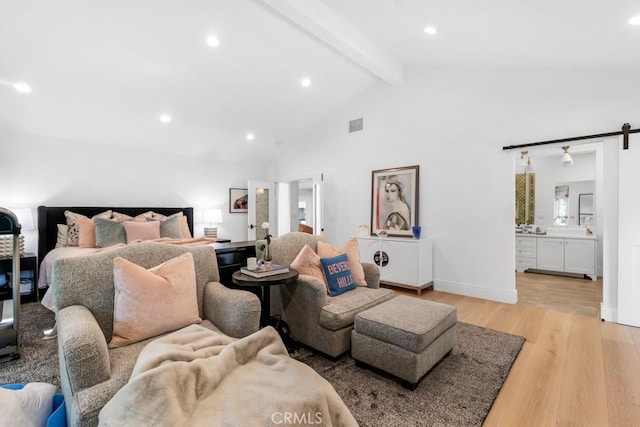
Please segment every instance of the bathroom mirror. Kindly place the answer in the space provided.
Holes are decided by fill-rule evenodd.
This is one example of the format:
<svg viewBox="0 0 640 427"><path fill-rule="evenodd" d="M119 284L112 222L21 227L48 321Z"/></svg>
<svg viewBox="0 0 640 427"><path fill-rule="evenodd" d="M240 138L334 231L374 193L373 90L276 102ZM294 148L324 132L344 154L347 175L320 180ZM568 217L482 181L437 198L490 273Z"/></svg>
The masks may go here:
<svg viewBox="0 0 640 427"><path fill-rule="evenodd" d="M553 225L584 225L595 224L595 207L594 203L595 187L595 181L590 180L586 181L572 181L556 183L554 188Z"/></svg>
<svg viewBox="0 0 640 427"><path fill-rule="evenodd" d="M584 193L579 195L579 225L588 225L593 224L594 209L593 200L593 193Z"/></svg>

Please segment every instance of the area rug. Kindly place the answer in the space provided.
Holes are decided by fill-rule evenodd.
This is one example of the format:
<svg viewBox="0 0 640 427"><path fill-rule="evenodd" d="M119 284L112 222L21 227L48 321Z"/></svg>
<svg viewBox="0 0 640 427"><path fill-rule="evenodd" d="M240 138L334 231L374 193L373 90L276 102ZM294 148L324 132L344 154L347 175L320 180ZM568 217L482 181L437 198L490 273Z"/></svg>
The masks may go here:
<svg viewBox="0 0 640 427"><path fill-rule="evenodd" d="M361 426L481 426L501 388L508 373L524 342L524 338L459 322L456 326L457 341L452 353L432 369L413 392L402 387L397 380L379 372L364 368L356 367L353 359L346 355L336 361L332 361L305 348L298 349L292 356L310 366L331 383ZM57 340L42 340L42 330L52 327L54 320L54 314L38 303L22 304L21 319L22 346L20 359L0 364L0 384L42 381L59 386L59 372L57 350Z"/></svg>
<svg viewBox="0 0 640 427"><path fill-rule="evenodd" d="M452 353L435 366L423 379L414 392L402 387L397 380L366 368L356 367L352 357L344 356L334 362L303 348L292 355L309 365L331 383L361 426L481 426L501 388L525 340L521 337L458 322L456 326L457 341Z"/></svg>

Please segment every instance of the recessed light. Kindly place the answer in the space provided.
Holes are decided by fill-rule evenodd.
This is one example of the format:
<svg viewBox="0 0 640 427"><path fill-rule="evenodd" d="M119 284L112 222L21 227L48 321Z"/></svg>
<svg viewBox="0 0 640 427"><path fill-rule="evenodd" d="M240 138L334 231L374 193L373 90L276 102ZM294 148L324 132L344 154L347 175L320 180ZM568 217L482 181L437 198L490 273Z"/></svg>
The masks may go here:
<svg viewBox="0 0 640 427"><path fill-rule="evenodd" d="M311 80L308 78L303 78L301 81L301 85L304 87L309 87L311 83Z"/></svg>
<svg viewBox="0 0 640 427"><path fill-rule="evenodd" d="M437 33L437 29L435 27L431 26L428 26L424 28L424 32L429 35L433 35Z"/></svg>
<svg viewBox="0 0 640 427"><path fill-rule="evenodd" d="M23 82L20 82L13 85L16 91L23 93L31 93L32 91L31 87L27 84Z"/></svg>
<svg viewBox="0 0 640 427"><path fill-rule="evenodd" d="M629 22L631 25L640 26L640 15L636 16L635 16L630 19Z"/></svg>
<svg viewBox="0 0 640 427"><path fill-rule="evenodd" d="M249 132L250 133L247 133L246 138L248 141L252 141L256 138L255 137L253 133Z"/></svg>
<svg viewBox="0 0 640 427"><path fill-rule="evenodd" d="M166 114L162 114L160 117L160 121L163 123L170 123L172 119L170 116Z"/></svg>
<svg viewBox="0 0 640 427"><path fill-rule="evenodd" d="M208 45L212 47L216 47L220 44L220 40L215 36L213 35L211 35L207 37L206 41Z"/></svg>

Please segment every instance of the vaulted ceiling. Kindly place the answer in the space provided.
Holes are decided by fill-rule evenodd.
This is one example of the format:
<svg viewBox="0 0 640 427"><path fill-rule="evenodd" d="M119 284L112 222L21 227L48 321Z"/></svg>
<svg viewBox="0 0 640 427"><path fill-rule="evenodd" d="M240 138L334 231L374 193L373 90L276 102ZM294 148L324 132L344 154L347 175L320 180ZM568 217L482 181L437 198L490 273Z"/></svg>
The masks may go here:
<svg viewBox="0 0 640 427"><path fill-rule="evenodd" d="M629 25L629 19L640 14L640 1L604 0L489 0L485 1L453 0L115 0L107 1L63 0L0 0L0 130L28 133L93 145L126 146L220 159L259 156L285 149L318 126L326 117L375 85L400 85L407 67L534 67L574 69L640 69L640 26ZM26 82L33 90L26 95L13 89L16 82ZM212 48L206 40L214 35L220 43ZM434 26L436 34L425 34L426 26ZM159 121L162 114L170 115L169 123ZM311 82L306 88L301 83L305 77Z"/></svg>

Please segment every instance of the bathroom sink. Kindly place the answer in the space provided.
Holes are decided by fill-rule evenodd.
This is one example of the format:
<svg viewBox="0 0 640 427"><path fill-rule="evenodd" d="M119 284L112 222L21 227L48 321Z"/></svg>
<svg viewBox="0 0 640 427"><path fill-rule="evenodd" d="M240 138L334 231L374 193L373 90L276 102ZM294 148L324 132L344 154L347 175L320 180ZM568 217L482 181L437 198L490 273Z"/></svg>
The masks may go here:
<svg viewBox="0 0 640 427"><path fill-rule="evenodd" d="M583 237L588 235L585 227L577 227L555 226L547 226L546 229L546 236L569 237Z"/></svg>

